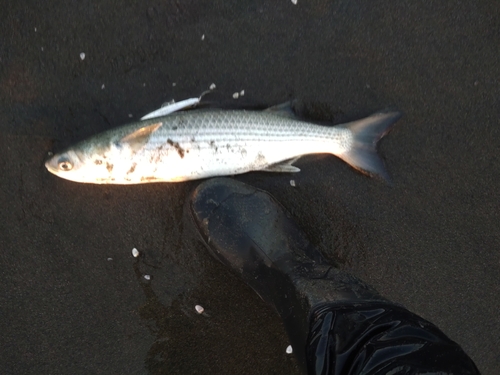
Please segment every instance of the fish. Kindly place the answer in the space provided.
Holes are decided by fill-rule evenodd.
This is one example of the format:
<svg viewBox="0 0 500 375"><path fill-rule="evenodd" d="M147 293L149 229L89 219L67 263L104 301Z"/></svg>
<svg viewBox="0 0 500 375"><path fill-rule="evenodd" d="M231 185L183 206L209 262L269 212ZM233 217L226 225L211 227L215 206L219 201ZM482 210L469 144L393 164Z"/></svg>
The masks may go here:
<svg viewBox="0 0 500 375"><path fill-rule="evenodd" d="M227 175L236 175L253 171L295 173L301 170L292 164L303 155L323 153L333 154L363 173L390 181L382 159L377 154L377 143L401 116L401 112L379 112L359 120L334 126L326 126L299 119L292 110L291 103L286 103L263 110L186 109L198 104L201 97L188 99L162 108L145 116L139 121L100 133L78 143L59 153L53 154L45 163L46 169L56 176L79 183L108 184L135 184L159 182L178 182Z"/></svg>

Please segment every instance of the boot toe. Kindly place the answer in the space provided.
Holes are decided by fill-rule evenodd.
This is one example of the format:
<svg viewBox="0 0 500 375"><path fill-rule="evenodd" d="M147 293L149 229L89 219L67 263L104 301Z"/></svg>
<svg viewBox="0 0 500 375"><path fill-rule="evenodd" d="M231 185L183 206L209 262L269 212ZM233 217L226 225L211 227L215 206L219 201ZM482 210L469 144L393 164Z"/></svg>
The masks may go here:
<svg viewBox="0 0 500 375"><path fill-rule="evenodd" d="M298 228L282 205L266 192L232 179L224 178L216 178L205 182L199 185L192 194L190 202L191 215L208 247L216 258L237 256L250 262L255 258L270 267L284 259L308 263L312 261L323 262L321 254L311 245L302 231Z"/></svg>
<svg viewBox="0 0 500 375"><path fill-rule="evenodd" d="M218 260L240 274L245 270L251 270L254 265L253 259L256 257L250 253L255 249L251 236L252 228L248 228L248 222L253 221L247 209L253 204L246 202L246 198L250 197L255 194L258 190L252 187L228 178L215 178L200 184L193 192L190 201L190 214L211 254Z"/></svg>

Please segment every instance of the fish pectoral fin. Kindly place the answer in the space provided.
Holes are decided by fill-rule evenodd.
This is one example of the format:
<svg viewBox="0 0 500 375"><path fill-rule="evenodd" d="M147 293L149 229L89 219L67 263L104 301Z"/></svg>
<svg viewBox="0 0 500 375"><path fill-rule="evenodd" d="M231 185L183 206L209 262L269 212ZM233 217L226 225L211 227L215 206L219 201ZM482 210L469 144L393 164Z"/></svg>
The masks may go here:
<svg viewBox="0 0 500 375"><path fill-rule="evenodd" d="M264 112L268 112L278 116L295 119L297 118L292 106L292 101L291 101L270 107L264 110Z"/></svg>
<svg viewBox="0 0 500 375"><path fill-rule="evenodd" d="M290 173L294 173L301 172L299 168L292 165L295 161L296 162L300 157L300 156L286 161L271 165L260 171L271 172Z"/></svg>
<svg viewBox="0 0 500 375"><path fill-rule="evenodd" d="M150 137L158 128L162 126L162 121L148 126L143 127L127 135L120 140L120 143L124 144L128 144L129 147L135 152L137 152L144 147L144 146L148 141Z"/></svg>

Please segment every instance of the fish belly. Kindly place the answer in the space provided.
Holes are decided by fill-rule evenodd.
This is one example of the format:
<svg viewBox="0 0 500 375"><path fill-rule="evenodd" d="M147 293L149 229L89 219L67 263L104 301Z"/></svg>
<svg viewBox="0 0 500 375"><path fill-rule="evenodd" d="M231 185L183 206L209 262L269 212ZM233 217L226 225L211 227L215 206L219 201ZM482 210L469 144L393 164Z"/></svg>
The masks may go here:
<svg viewBox="0 0 500 375"><path fill-rule="evenodd" d="M175 142L175 146L163 152L152 152L149 157L144 157L144 168L137 168L137 172L142 174L139 178L142 182L155 181L165 181L172 182L226 175L232 175L261 170L271 165L308 153L316 148L309 142L275 142L255 142L219 142L213 141L204 143L188 143Z"/></svg>

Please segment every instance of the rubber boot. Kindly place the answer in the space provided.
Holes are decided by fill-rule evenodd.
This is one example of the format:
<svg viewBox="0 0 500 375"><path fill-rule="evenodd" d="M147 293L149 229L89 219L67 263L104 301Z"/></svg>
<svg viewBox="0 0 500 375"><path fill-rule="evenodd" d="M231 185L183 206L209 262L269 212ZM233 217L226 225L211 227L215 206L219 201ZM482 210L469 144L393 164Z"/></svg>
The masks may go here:
<svg viewBox="0 0 500 375"><path fill-rule="evenodd" d="M207 181L199 185L192 194L189 204L190 214L211 254L244 280L262 299L270 304L281 316L295 353L304 371L306 371L306 342L309 331L309 319L312 311L325 303L331 304L388 302L373 289L358 279L328 264L316 248L312 246L304 234L293 221L285 208L268 193L235 180L224 178L215 178Z"/></svg>

